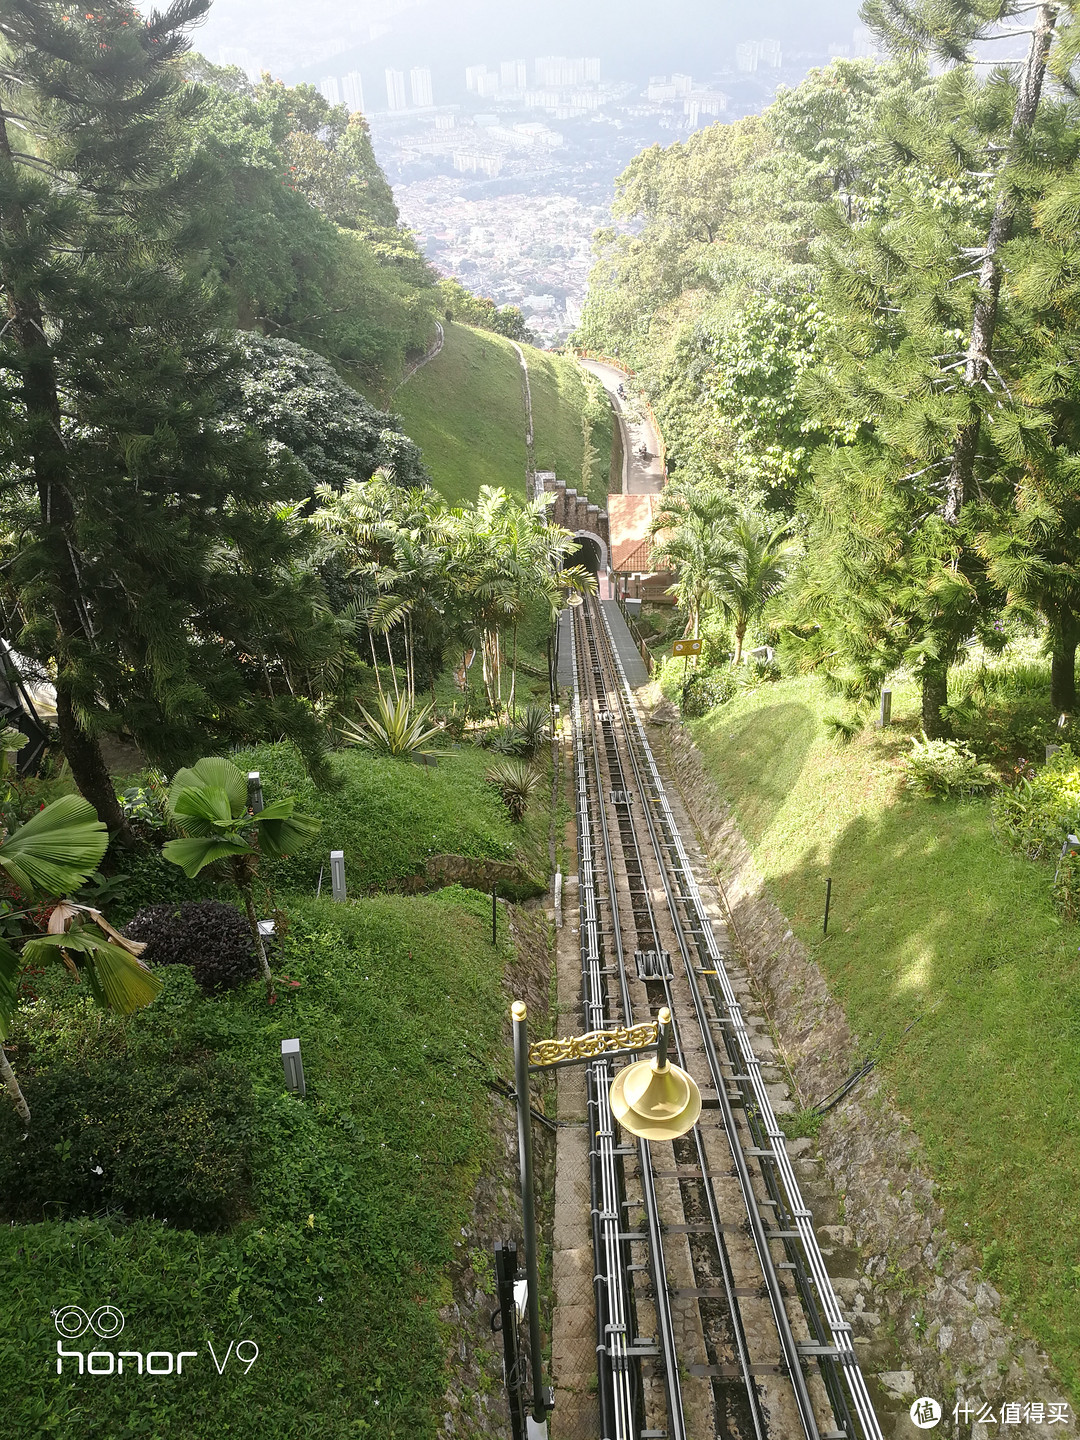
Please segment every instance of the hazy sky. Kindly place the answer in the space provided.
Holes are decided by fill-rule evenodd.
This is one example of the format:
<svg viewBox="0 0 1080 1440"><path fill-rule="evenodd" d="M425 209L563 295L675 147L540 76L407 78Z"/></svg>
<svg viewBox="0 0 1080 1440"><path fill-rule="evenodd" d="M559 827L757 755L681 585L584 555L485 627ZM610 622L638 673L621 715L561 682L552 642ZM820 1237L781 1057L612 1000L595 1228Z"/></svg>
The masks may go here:
<svg viewBox="0 0 1080 1440"><path fill-rule="evenodd" d="M605 77L634 79L678 69L705 74L730 62L734 44L747 38L777 37L787 50L823 49L831 42L848 44L858 16L858 0L665 0L533 0L533 4L504 0L283 0L217 0L195 44L214 61L221 46L243 46L287 79L311 78L325 60L327 70L431 66L437 86L441 78L459 88L464 65L549 54L600 55ZM371 25L389 25L388 32L371 38Z"/></svg>

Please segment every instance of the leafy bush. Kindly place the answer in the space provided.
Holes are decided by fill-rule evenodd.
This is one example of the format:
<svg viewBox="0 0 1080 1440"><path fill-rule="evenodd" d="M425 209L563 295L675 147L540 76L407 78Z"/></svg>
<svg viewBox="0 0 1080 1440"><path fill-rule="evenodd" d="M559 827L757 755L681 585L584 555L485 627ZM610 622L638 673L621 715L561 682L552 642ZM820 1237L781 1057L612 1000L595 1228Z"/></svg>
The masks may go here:
<svg viewBox="0 0 1080 1440"><path fill-rule="evenodd" d="M479 742L483 748L504 756L521 758L526 754L525 741L521 731L516 726L501 726L488 730L481 735Z"/></svg>
<svg viewBox="0 0 1080 1440"><path fill-rule="evenodd" d="M752 659L739 668L737 679L739 687L748 691L753 690L766 683L776 683L782 678L781 667L776 661Z"/></svg>
<svg viewBox="0 0 1080 1440"><path fill-rule="evenodd" d="M683 715L688 718L698 718L717 706L728 702L738 690L738 681L729 667L714 670L699 668L689 673L682 687L680 705Z"/></svg>
<svg viewBox="0 0 1080 1440"><path fill-rule="evenodd" d="M83 1064L66 1061L22 1080L34 1118L28 1134L12 1106L0 1106L0 1163L8 1180L0 1197L0 1214L5 1220L35 1222L118 1209L130 1217L153 1216L183 1229L206 1230L222 1229L240 1217L249 1191L254 1103L249 1078L240 1067L210 1056L186 1065L161 1065L148 1074L110 1058Z"/></svg>
<svg viewBox="0 0 1080 1440"><path fill-rule="evenodd" d="M995 773L990 765L980 761L965 744L954 740L928 740L924 733L921 740L912 738L912 752L904 760L905 782L909 788L926 797L942 799L985 791L996 783Z"/></svg>
<svg viewBox="0 0 1080 1440"><path fill-rule="evenodd" d="M146 907L138 912L127 927L128 937L147 943L143 958L151 966L181 964L189 967L204 993L219 993L257 977L260 968L247 920L235 907L213 900L202 900L177 906L162 904Z"/></svg>
<svg viewBox="0 0 1080 1440"><path fill-rule="evenodd" d="M1011 848L1030 859L1057 859L1067 834L1076 832L1080 821L1080 761L1067 744L1032 778L1022 778L1015 787L1000 790L994 800L993 815L996 832Z"/></svg>
<svg viewBox="0 0 1080 1440"><path fill-rule="evenodd" d="M531 799L541 785L541 773L521 759L506 759L491 767L486 777L499 793L513 820L520 821L525 817Z"/></svg>

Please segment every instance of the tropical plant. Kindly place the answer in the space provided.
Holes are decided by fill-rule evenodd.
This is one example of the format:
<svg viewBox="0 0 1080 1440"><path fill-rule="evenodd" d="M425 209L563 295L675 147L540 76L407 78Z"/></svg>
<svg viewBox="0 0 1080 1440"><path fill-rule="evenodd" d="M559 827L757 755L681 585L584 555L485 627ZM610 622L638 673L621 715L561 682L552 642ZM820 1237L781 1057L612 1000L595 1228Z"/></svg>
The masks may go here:
<svg viewBox="0 0 1080 1440"><path fill-rule="evenodd" d="M359 707L363 723L346 721L340 729L346 742L382 755L396 758L423 755L440 755L448 753L430 743L444 733L441 725L429 724L434 708L430 705L417 709L407 694L392 699L380 694L378 705L378 716L374 716L364 707Z"/></svg>
<svg viewBox="0 0 1080 1440"><path fill-rule="evenodd" d="M151 1002L161 989L161 983L138 958L143 947L119 934L95 908L63 901L52 907L44 934L27 933L32 921L31 911L11 894L0 902L0 1041L6 1038L19 1003L20 976L25 964L61 963L77 979L84 979L95 1002L125 1015ZM55 800L0 841L0 867L16 892L29 902L77 890L95 872L107 849L108 833L91 805L80 796L68 795ZM29 1108L0 1043L0 1073L23 1121L30 1122Z"/></svg>
<svg viewBox="0 0 1080 1440"><path fill-rule="evenodd" d="M1033 777L1022 777L1014 787L1001 789L993 800L993 819L996 833L1008 846L1029 859L1056 859L1068 834L1077 832L1080 825L1080 763L1070 746L1065 745Z"/></svg>
<svg viewBox="0 0 1080 1440"><path fill-rule="evenodd" d="M524 818L532 798L540 788L542 777L539 771L524 760L508 758L493 765L486 774L486 779L498 792L514 821L519 822Z"/></svg>
<svg viewBox="0 0 1080 1440"><path fill-rule="evenodd" d="M715 599L715 582L731 558L726 531L735 513L731 498L715 484L701 485L674 482L664 490L650 530L656 536L651 563L658 567L671 566L677 576L672 590L686 618L686 634L699 637L703 612Z"/></svg>
<svg viewBox="0 0 1080 1440"><path fill-rule="evenodd" d="M194 766L177 771L169 788L168 815L181 831L181 837L165 843L161 853L192 879L208 866L221 861L242 898L269 998L273 1001L273 984L265 947L255 911L252 885L260 854L280 858L320 829L320 819L297 811L291 797L269 802L258 813L249 809L247 779L233 763L220 757L203 757Z"/></svg>
<svg viewBox="0 0 1080 1440"><path fill-rule="evenodd" d="M991 766L979 760L967 746L955 740L928 739L924 733L921 738L913 737L911 751L904 759L905 782L908 787L927 798L942 799L973 794L992 788L997 778Z"/></svg>
<svg viewBox="0 0 1080 1440"><path fill-rule="evenodd" d="M725 537L730 550L727 560L711 578L710 592L716 604L732 622L735 641L734 665L741 663L745 638L749 625L759 617L784 584L798 551L798 546L790 537L788 524L774 526L748 509L728 528Z"/></svg>
<svg viewBox="0 0 1080 1440"><path fill-rule="evenodd" d="M534 704L529 704L515 726L522 736L526 756L531 759L537 754L548 738L550 717L547 708Z"/></svg>
<svg viewBox="0 0 1080 1440"><path fill-rule="evenodd" d="M182 964L189 967L202 991L213 994L232 988L257 976L260 968L247 921L234 906L209 899L173 905L163 904L150 905L137 912L127 927L130 937L144 942L146 959L155 965Z"/></svg>

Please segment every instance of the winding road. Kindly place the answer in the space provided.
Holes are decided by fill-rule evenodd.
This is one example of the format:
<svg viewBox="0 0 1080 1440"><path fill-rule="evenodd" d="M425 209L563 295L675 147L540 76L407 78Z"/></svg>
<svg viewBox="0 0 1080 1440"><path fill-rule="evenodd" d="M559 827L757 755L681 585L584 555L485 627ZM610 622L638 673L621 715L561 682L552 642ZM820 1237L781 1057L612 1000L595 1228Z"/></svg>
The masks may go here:
<svg viewBox="0 0 1080 1440"><path fill-rule="evenodd" d="M607 362L583 358L581 364L598 377L608 393L622 433L623 449L623 466L622 489L624 494L655 494L660 492L664 485L665 476L659 436L647 415L638 420L629 413L627 403L619 393L619 388L628 378L626 372ZM643 444L650 458L642 460L638 454Z"/></svg>

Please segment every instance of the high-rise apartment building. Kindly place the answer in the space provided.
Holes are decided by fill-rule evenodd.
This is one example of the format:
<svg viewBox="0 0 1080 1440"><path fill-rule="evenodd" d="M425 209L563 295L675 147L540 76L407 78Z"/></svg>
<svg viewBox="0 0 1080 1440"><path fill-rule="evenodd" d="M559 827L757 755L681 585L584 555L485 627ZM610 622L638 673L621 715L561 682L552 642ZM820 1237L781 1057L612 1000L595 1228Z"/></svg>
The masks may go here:
<svg viewBox="0 0 1080 1440"><path fill-rule="evenodd" d="M736 45L735 52L736 70L745 73L752 73L757 70L760 57L759 41L748 41Z"/></svg>
<svg viewBox="0 0 1080 1440"><path fill-rule="evenodd" d="M675 96L681 98L689 96L693 87L692 82L692 77L688 74L676 72L671 76L671 82L674 89Z"/></svg>
<svg viewBox="0 0 1080 1440"><path fill-rule="evenodd" d="M434 103L433 98L432 79L430 67L413 67L410 72L411 93L413 106L421 108L432 107Z"/></svg>
<svg viewBox="0 0 1080 1440"><path fill-rule="evenodd" d="M524 90L527 85L527 63L523 60L501 61L499 75L501 88L513 90Z"/></svg>
<svg viewBox="0 0 1080 1440"><path fill-rule="evenodd" d="M559 56L538 57L534 62L534 82L537 87L573 87L598 82L600 77L600 58L574 58Z"/></svg>
<svg viewBox="0 0 1080 1440"><path fill-rule="evenodd" d="M319 91L330 104L335 106L341 103L341 99L337 76L327 76L321 80L318 87Z"/></svg>
<svg viewBox="0 0 1080 1440"><path fill-rule="evenodd" d="M218 54L218 63L222 66L236 66L243 70L253 83L258 83L263 67L262 57L254 55L245 48L241 47L220 47Z"/></svg>
<svg viewBox="0 0 1080 1440"><path fill-rule="evenodd" d="M353 71L343 77L341 85L343 100L349 109L350 113L361 112L365 110L361 76L358 71Z"/></svg>
<svg viewBox="0 0 1080 1440"><path fill-rule="evenodd" d="M393 112L407 109L404 72L388 67L385 71L385 75L388 109Z"/></svg>
<svg viewBox="0 0 1080 1440"><path fill-rule="evenodd" d="M778 69L782 67L782 53L780 41L773 39L764 39L758 42L761 63L771 68Z"/></svg>

